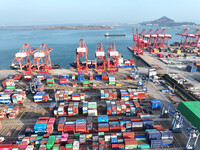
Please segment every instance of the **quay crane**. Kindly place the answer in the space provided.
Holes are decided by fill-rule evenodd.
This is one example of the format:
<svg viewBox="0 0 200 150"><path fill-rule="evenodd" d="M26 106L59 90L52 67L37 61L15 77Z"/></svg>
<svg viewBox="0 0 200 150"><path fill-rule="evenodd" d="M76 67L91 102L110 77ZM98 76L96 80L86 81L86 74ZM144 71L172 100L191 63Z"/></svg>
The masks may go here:
<svg viewBox="0 0 200 150"><path fill-rule="evenodd" d="M88 73L88 63L87 48L85 42L85 40L84 39L80 39L78 48L76 50L76 57L77 71L79 73ZM85 58L86 64L84 65L83 66L80 59L82 56L83 58L85 53Z"/></svg>
<svg viewBox="0 0 200 150"><path fill-rule="evenodd" d="M48 72L48 70L53 68L52 67L50 56L50 52L54 49L52 48L47 48L47 45L44 43L43 42L40 46L40 47L39 51L34 54L34 58L33 61L37 63L37 66L36 66L39 72L40 69L46 69Z"/></svg>
<svg viewBox="0 0 200 150"><path fill-rule="evenodd" d="M170 39L173 37L169 34L167 34L166 29L163 29L161 32L161 34L158 28L156 31L157 37L156 48L160 48L160 47L164 48L168 48L169 39Z"/></svg>
<svg viewBox="0 0 200 150"><path fill-rule="evenodd" d="M95 53L95 72L106 72L106 59L105 52L104 52L102 43L98 43L97 46ZM98 63L98 60L102 62L100 63Z"/></svg>
<svg viewBox="0 0 200 150"><path fill-rule="evenodd" d="M191 46L198 47L200 47L200 29L197 29L195 32L194 36L195 34L195 36L192 40Z"/></svg>
<svg viewBox="0 0 200 150"><path fill-rule="evenodd" d="M11 64L11 66L12 68L19 67L21 73L23 70L23 68L26 68L27 71L31 71L33 56L33 53L39 49L31 49L30 45L27 43L25 43L22 48L19 52L15 54L15 58L14 58L13 62L17 62L18 63L17 65L14 63Z"/></svg>
<svg viewBox="0 0 200 150"><path fill-rule="evenodd" d="M187 28L183 30L183 32L175 34L178 35L182 36L181 37L180 46L182 46L184 48L192 46L191 45L192 40L195 38L195 35L191 33L190 34Z"/></svg>
<svg viewBox="0 0 200 150"><path fill-rule="evenodd" d="M108 72L118 72L119 65L118 63L119 59L119 55L118 51L116 51L115 43L110 43L110 45L108 49L107 56L108 57L107 60L107 68ZM112 57L112 62L111 60Z"/></svg>

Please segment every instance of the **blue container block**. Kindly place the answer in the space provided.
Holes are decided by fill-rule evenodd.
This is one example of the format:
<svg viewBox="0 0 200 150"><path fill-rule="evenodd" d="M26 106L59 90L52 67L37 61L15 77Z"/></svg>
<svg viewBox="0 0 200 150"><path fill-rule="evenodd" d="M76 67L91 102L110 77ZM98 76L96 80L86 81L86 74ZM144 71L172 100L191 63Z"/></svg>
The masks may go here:
<svg viewBox="0 0 200 150"><path fill-rule="evenodd" d="M162 141L163 140L150 140L151 148L162 148L162 143L163 145Z"/></svg>
<svg viewBox="0 0 200 150"><path fill-rule="evenodd" d="M104 115L106 116L98 116L98 122L108 122L108 116Z"/></svg>
<svg viewBox="0 0 200 150"><path fill-rule="evenodd" d="M160 140L161 139L161 135L159 131L148 131L147 135L147 139L150 140Z"/></svg>
<svg viewBox="0 0 200 150"><path fill-rule="evenodd" d="M96 75L96 80L102 80L102 75Z"/></svg>
<svg viewBox="0 0 200 150"><path fill-rule="evenodd" d="M160 109L161 107L161 102L158 100L151 100L151 103L152 109Z"/></svg>

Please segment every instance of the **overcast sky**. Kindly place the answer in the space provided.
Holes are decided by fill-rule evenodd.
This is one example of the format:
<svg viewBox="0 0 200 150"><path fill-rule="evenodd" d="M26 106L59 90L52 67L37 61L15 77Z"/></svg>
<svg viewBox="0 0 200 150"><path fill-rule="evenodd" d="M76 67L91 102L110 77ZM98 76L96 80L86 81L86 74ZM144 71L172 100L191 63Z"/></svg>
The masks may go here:
<svg viewBox="0 0 200 150"><path fill-rule="evenodd" d="M200 0L0 0L0 25L37 25L60 24L94 24L127 23L139 23L144 21L148 21L157 19L163 16L166 16L177 21L189 21L197 23L200 23Z"/></svg>

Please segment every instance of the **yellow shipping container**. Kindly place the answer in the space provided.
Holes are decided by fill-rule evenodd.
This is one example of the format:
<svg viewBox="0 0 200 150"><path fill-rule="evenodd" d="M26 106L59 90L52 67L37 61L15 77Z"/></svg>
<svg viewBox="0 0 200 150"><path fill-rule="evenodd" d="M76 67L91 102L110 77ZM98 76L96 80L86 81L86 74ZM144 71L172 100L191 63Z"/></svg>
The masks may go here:
<svg viewBox="0 0 200 150"><path fill-rule="evenodd" d="M158 53L160 51L158 49L154 49L154 53Z"/></svg>
<svg viewBox="0 0 200 150"><path fill-rule="evenodd" d="M116 84L116 86L122 86L122 84Z"/></svg>
<svg viewBox="0 0 200 150"><path fill-rule="evenodd" d="M181 50L177 50L177 54L181 54Z"/></svg>

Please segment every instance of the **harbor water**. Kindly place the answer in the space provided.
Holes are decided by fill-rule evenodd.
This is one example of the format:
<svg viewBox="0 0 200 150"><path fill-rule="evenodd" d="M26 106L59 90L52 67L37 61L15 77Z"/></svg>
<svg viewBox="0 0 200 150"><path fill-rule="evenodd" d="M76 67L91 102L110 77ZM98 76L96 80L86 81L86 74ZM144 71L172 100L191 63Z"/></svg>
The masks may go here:
<svg viewBox="0 0 200 150"><path fill-rule="evenodd" d="M122 55L125 59L129 59L133 58L133 54L126 48L133 45L132 34L132 26L118 26L114 29L104 30L0 30L0 54L1 52L0 59L0 69L8 69L16 53L20 50L24 43L29 43L32 48L39 48L41 43L46 43L49 48L53 48L51 55L52 64L60 64L61 68L70 68L70 63L76 60L75 51L81 38L85 39L86 44L88 48L88 60L94 60L97 43L103 43L103 47L105 52L107 52L110 43L113 42L116 44L116 48ZM182 30L180 29L171 29L166 31L173 36L171 43L175 41L179 41L180 37L174 35ZM144 62L137 58L135 58L136 65L139 67L142 66L147 66ZM126 34L126 36L105 37L104 34L108 32L108 33L112 34ZM144 27L147 31L152 27L140 26L135 26L135 28L139 28L140 33ZM153 30L155 31L157 27L153 27Z"/></svg>

